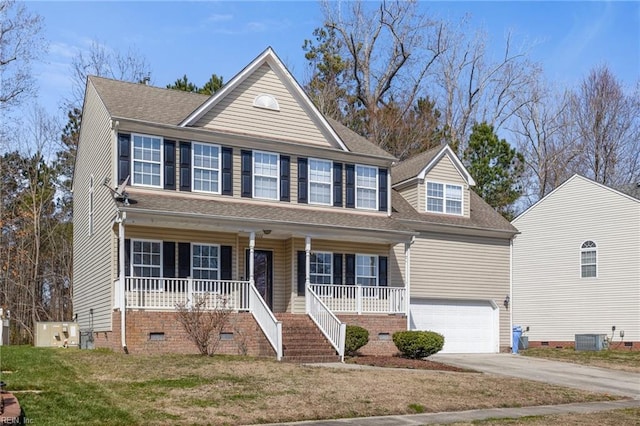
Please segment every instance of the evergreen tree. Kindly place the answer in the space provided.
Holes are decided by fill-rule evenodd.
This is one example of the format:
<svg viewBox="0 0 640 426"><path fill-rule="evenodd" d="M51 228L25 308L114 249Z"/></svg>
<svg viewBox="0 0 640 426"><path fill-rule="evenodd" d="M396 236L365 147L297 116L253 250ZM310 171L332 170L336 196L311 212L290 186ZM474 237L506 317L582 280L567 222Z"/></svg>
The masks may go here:
<svg viewBox="0 0 640 426"><path fill-rule="evenodd" d="M515 211L513 205L523 193L520 184L520 179L524 171L524 156L513 149L505 139L499 139L492 126L484 122L473 126L467 149L464 151L463 160L469 172L473 177L476 183L475 192L508 220L512 219Z"/></svg>
<svg viewBox="0 0 640 426"><path fill-rule="evenodd" d="M208 95L211 95L218 91L223 85L223 77L213 74L209 80L205 84L202 88L189 81L186 73L182 78L178 79L172 84L166 86L166 88L170 89L196 93Z"/></svg>

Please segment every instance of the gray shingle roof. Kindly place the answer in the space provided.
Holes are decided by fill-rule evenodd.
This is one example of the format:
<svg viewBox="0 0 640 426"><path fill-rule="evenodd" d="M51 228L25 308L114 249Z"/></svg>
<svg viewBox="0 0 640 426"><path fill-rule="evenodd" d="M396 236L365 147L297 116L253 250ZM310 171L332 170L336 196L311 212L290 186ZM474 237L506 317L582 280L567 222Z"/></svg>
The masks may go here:
<svg viewBox="0 0 640 426"><path fill-rule="evenodd" d="M518 233L517 229L508 221L498 213L471 189L470 194L470 218L449 215L428 213L426 212L422 213L415 210L397 191L393 190L392 193L393 218L403 221L409 221L418 223L429 224L448 225L460 227L501 231L513 233ZM406 222L404 222L408 226L412 226Z"/></svg>
<svg viewBox="0 0 640 426"><path fill-rule="evenodd" d="M392 184L395 184L416 177L434 158L444 147L440 146L423 152L399 163L392 168Z"/></svg>
<svg viewBox="0 0 640 426"><path fill-rule="evenodd" d="M294 206L252 202L243 202L239 200L227 200L218 197L209 199L197 198L179 193L153 192L138 192L131 188L128 195L137 202L123 209L131 211L150 211L189 215L236 220L254 220L272 224L286 224L307 226L314 225L357 230L380 231L386 231L410 234L412 230L384 214L373 214L361 213L351 210L314 209Z"/></svg>
<svg viewBox="0 0 640 426"><path fill-rule="evenodd" d="M395 157L365 138L359 135L334 119L326 118L328 122L345 144L350 151L357 153L367 154L387 158L394 161Z"/></svg>

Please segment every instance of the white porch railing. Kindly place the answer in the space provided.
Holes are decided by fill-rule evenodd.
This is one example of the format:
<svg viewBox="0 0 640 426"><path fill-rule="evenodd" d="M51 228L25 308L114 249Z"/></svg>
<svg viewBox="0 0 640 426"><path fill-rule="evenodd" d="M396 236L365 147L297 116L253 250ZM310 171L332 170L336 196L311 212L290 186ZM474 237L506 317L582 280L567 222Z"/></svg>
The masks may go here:
<svg viewBox="0 0 640 426"><path fill-rule="evenodd" d="M364 314L406 314L406 289L401 287L386 287L354 285L332 285L310 284L311 288L331 311L338 312Z"/></svg>
<svg viewBox="0 0 640 426"><path fill-rule="evenodd" d="M308 313L311 318L336 350L342 362L344 360L344 353L346 333L346 324L340 321L327 306L316 292L310 286L307 291Z"/></svg>
<svg viewBox="0 0 640 426"><path fill-rule="evenodd" d="M238 311L249 311L249 281L206 280L187 278L125 277L125 289L126 307L136 309L167 310L175 310L178 303L188 305L194 301L194 297L208 295L206 309L223 308Z"/></svg>
<svg viewBox="0 0 640 426"><path fill-rule="evenodd" d="M279 362L282 358L283 354L282 341L282 323L276 319L272 312L263 299L254 285L249 285L249 308L257 322L263 331L268 340L276 352L276 357Z"/></svg>

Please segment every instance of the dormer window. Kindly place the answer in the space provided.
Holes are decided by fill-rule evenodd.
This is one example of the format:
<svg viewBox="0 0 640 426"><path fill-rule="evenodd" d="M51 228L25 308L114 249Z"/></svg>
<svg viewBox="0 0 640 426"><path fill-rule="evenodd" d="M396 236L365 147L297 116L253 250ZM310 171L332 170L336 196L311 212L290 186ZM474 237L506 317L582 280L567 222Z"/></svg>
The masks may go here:
<svg viewBox="0 0 640 426"><path fill-rule="evenodd" d="M255 97L253 105L255 107L273 110L278 111L280 110L279 105L276 99L273 95L267 94L260 94Z"/></svg>
<svg viewBox="0 0 640 426"><path fill-rule="evenodd" d="M463 192L463 188L461 185L432 182L426 181L426 212L441 213L456 215L462 215Z"/></svg>

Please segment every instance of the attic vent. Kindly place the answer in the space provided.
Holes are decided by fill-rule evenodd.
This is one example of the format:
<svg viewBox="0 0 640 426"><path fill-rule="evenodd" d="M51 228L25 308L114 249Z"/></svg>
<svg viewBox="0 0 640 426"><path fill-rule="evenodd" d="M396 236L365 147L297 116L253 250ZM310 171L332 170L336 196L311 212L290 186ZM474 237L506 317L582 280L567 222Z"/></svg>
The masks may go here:
<svg viewBox="0 0 640 426"><path fill-rule="evenodd" d="M260 108L268 109L278 111L280 110L279 105L276 99L273 95L267 94L259 94L254 100L253 106Z"/></svg>

